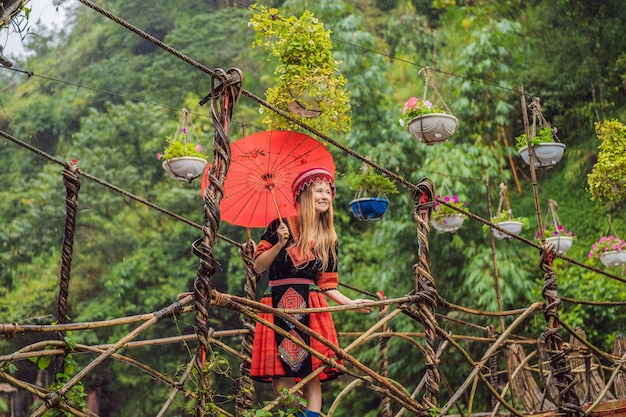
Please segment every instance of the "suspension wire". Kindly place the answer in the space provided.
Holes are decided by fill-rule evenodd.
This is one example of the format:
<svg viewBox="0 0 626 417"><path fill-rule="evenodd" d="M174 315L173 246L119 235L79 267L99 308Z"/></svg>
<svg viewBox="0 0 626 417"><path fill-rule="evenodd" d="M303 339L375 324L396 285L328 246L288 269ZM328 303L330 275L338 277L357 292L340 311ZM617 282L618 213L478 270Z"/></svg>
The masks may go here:
<svg viewBox="0 0 626 417"><path fill-rule="evenodd" d="M90 87L88 86L46 76L41 75L33 72L14 68L8 68L0 67L0 69L8 70L25 74L30 77L41 78L48 81L56 82L90 90L105 94L111 95L137 102L149 104L168 109L173 111L180 112L180 109L160 103L153 102L135 97L128 96L118 93L106 90ZM474 181L483 181L483 178L472 177L432 171L422 171L426 173L448 178L462 179ZM581 209L579 206L569 205L565 202L559 202L560 206L569 208L578 212L584 212L593 215L603 215L605 214L593 210ZM189 112L192 115L199 117L208 117L205 113ZM545 203L549 203L549 199L543 199L540 200ZM247 123L246 121L246 126L251 126ZM30 149L34 150L35 148Z"/></svg>
<svg viewBox="0 0 626 417"><path fill-rule="evenodd" d="M199 230L203 230L203 226L196 223L180 215L159 206L145 199L133 194L88 173L78 168L75 172L88 179L114 191L124 196L132 199L151 208L169 216L175 219L191 226ZM73 163L62 161L20 140L1 130L0 131L0 136L5 138L37 154L46 159L67 169L71 169ZM242 244L224 236L218 235L220 239L242 249Z"/></svg>
<svg viewBox="0 0 626 417"><path fill-rule="evenodd" d="M179 113L180 109L160 103L149 101L135 97L129 96L123 94L88 86L64 80L58 79L35 73L34 71L28 71L15 68L6 68L0 67L1 68L6 70L24 74L29 77L35 77L63 84L88 90L113 96L127 100L149 104L165 108Z"/></svg>

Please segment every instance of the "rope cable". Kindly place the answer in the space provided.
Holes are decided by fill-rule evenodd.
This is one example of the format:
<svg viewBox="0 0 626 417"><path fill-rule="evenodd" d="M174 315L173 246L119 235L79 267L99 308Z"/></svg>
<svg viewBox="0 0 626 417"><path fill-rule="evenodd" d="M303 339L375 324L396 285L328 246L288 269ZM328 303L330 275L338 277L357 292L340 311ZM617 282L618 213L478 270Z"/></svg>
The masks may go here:
<svg viewBox="0 0 626 417"><path fill-rule="evenodd" d="M75 171L83 177L88 179L122 195L132 199L151 208L169 216L175 219L191 226L199 230L204 228L200 225L178 214L157 205L145 199L138 196L85 172L79 168ZM1 130L0 131L0 136L13 142L33 152L50 161L63 167L67 167L69 163L60 160L46 153L35 147L20 140ZM242 244L226 237L218 235L219 238L237 247L242 247Z"/></svg>

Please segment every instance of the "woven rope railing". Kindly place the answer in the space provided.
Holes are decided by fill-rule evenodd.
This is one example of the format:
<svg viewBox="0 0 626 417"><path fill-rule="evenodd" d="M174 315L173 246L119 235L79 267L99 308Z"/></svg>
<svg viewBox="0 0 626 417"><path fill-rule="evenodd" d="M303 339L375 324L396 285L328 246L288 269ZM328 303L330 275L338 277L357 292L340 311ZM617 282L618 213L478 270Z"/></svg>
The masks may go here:
<svg viewBox="0 0 626 417"><path fill-rule="evenodd" d="M68 315L67 302L69 294L69 285L71 274L71 269L74 240L74 232L76 223L77 211L77 204L78 192L80 188L80 182L77 172L78 167L76 163L69 162L65 167L62 172L64 184L66 188L66 196L65 200L66 212L66 217L62 247L60 275L57 314L57 323L62 324L66 323ZM65 356L57 356L55 364L55 376L64 372ZM59 340L63 340L65 335L64 331L58 333Z"/></svg>
<svg viewBox="0 0 626 417"><path fill-rule="evenodd" d="M430 274L430 269L428 261L429 250L428 241L430 215L434 206L435 187L433 181L427 178L421 181L416 188L420 191L414 193L415 209L415 218L418 224L417 230L418 236L418 263L414 265L414 289L416 293L424 295L423 301L419 302L418 306L420 321L424 326L425 332L425 343L426 391L423 398L423 406L427 409L436 409L438 405L440 376L435 353L435 346L437 321L435 314L438 296L434 279Z"/></svg>
<svg viewBox="0 0 626 417"><path fill-rule="evenodd" d="M575 378L571 372L571 368L564 353L559 327L560 327L560 319L558 311L558 307L561 303L556 286L556 275L552 268L552 256L554 253L554 245L550 243L546 243L542 252L540 260L540 266L544 273L544 285L542 294L546 302L543 312L547 324L547 328L541 338L545 340L546 352L549 357L550 364L554 373L555 384L559 391L559 401L557 405L560 411L570 416L577 416L583 413L579 399L573 389Z"/></svg>
<svg viewBox="0 0 626 417"><path fill-rule="evenodd" d="M219 205L224 192L223 187L230 163L230 143L228 135L233 108L239 98L243 83L243 76L240 70L232 68L226 71L217 68L215 72L219 78L220 84L216 84L216 80L212 77L210 101L211 116L216 130L213 141L214 152L208 176L209 183L204 192L204 235L200 242L195 242L194 249L200 260L198 270L197 278L194 284L194 296L196 311L196 333L198 337L195 365L199 381L199 397L196 403L196 417L202 417L210 414L209 408L210 400L210 384L209 375L203 371L207 353L209 348L210 329L208 325L209 312L212 301L210 299L212 291L211 279L218 265L213 256L215 242L220 223L220 209Z"/></svg>
<svg viewBox="0 0 626 417"><path fill-rule="evenodd" d="M236 411L239 416L244 411L250 410L254 407L253 382L250 377L250 362L244 360L240 366L240 372L241 376L237 383ZM241 260L245 270L246 280L244 287L244 298L251 300L255 300L256 290L257 275L253 267L253 257L255 245L248 235L245 245L240 251ZM251 359L255 329L255 322L247 317L243 317L242 322L243 328L247 330L247 334L243 337L241 353Z"/></svg>
<svg viewBox="0 0 626 417"><path fill-rule="evenodd" d="M387 378L388 376L388 369L389 365L388 358L388 343L389 339L385 337L381 337L379 341L379 363L380 365L379 372L382 377ZM390 397L384 396L381 399L381 412L383 417L391 417L392 413ZM385 318L389 313L389 305L385 305L380 308L378 316L379 321ZM381 329L382 334L389 332L389 327L386 323ZM385 299L384 294L381 290L378 295L379 299Z"/></svg>

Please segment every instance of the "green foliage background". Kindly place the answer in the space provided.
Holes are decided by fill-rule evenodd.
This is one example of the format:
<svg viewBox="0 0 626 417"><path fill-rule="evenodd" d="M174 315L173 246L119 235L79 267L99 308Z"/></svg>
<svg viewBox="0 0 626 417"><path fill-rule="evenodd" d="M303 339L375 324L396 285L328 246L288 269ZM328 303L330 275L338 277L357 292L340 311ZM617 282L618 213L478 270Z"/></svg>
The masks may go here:
<svg viewBox="0 0 626 417"><path fill-rule="evenodd" d="M608 231L607 214L616 233L626 237L624 202L593 203L584 188L599 151L593 123L607 119L626 120L626 35L622 27L626 16L621 0L451 1L410 0L320 1L266 1L286 15L301 15L307 6L332 32L334 52L351 93L353 120L351 132L331 137L415 184L426 175L467 202L473 214L488 219L487 192L495 211L500 183L507 184L514 213L532 219L525 237L532 239L537 223L530 173L513 148L514 138L523 132L520 86L528 98L540 96L545 118L559 128L559 137L568 147L558 166L537 172L537 189L543 217L550 198L559 202L559 219L579 237L566 256L597 267L586 256L591 244ZM198 183L177 183L168 178L155 157L176 128L181 107L188 107L205 150L210 150L213 128L208 109L197 104L210 91L210 77L90 9L79 5L72 11L69 25L61 32L26 38L34 54L16 60L14 68L36 74L0 69L0 129L61 160L77 159L81 170L201 224L203 212ZM189 250L200 231L82 178L69 299L72 322L106 320L157 311L193 288L199 260ZM65 216L61 167L2 138L0 148L0 323L48 324L54 321ZM270 85L274 69L262 48L252 48L255 33L248 25L250 11L239 3L197 1L158 2L110 0L102 6L209 68L239 67L245 75L245 89L262 98ZM341 248L340 280L373 294L382 289L387 297L399 297L412 290L417 244L412 195L405 188L391 197L391 209L380 222L363 223L350 216L348 204L353 194L339 176L335 210ZM498 310L490 239L480 222L470 220L455 234L430 233L430 267L440 295L449 302L489 312ZM156 415L168 394L168 388L128 364L114 362L85 379L86 391L99 391L101 416ZM542 299L542 273L538 266L538 251L517 241L495 241L496 261L503 309L521 308ZM412 96L421 97L425 90L424 67L431 67L434 86L427 86L427 98L439 105L443 99L461 123L450 141L430 148L417 142L397 123L405 101ZM555 261L559 292L563 297L588 300L625 300L623 283L560 260ZM625 309L563 303L559 309L563 322L584 327L591 342L609 351L616 334L625 332ZM413 345L395 339L389 343L389 377L412 389L424 373L423 359ZM129 350L122 352L175 378L196 347L191 343ZM214 255L222 267L212 279L216 289L241 296L245 280L237 249L218 239ZM257 103L242 96L234 111L231 138L263 129ZM335 415L378 415L379 396L349 393ZM190 314L152 328L142 339L193 334L193 318ZM131 325L74 333L78 343L111 344L130 331ZM377 321L376 314L341 313L334 315L339 332L361 332ZM448 349L440 364L443 376L454 385L472 370L459 355ZM241 328L239 315L215 309L209 322L218 330ZM27 333L1 341L1 354L8 354L39 339ZM546 327L539 313L515 333L535 340ZM363 163L330 146L340 174ZM498 319L471 316L441 309L441 314L499 329ZM485 336L482 330L440 319L440 323L454 334ZM378 366L375 341L354 352L366 364ZM404 316L390 323L395 331L422 332L422 326ZM325 387L325 410L350 379L343 378ZM28 361L17 362L18 377L35 382L38 368ZM245 240L246 230L222 223L219 233L238 242ZM226 402L233 390L230 378L219 377L214 385ZM487 345L462 343L476 359ZM480 393L475 408L488 409L488 394ZM258 386L257 402L270 398L268 387ZM231 362L232 377L238 377L238 361L223 353ZM83 353L74 357L83 366L93 358ZM441 403L452 394L442 385ZM238 349L239 338L223 340ZM179 398L177 407L190 405ZM346 288L348 296L362 296ZM262 230L251 231L257 240Z"/></svg>

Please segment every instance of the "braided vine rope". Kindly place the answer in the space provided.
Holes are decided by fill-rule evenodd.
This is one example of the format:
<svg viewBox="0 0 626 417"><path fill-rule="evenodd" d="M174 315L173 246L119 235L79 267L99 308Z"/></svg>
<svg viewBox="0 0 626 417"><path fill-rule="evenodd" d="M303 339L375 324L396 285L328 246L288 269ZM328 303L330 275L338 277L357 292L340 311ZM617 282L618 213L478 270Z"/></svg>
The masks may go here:
<svg viewBox="0 0 626 417"><path fill-rule="evenodd" d="M195 323L196 333L199 341L196 351L195 367L198 372L199 384L198 398L196 404L196 417L202 417L209 414L208 408L211 402L210 382L210 375L203 371L212 331L207 324L211 302L211 279L218 265L213 256L213 251L220 223L220 202L224 193L223 187L230 162L230 146L228 134L230 122L234 105L238 99L243 85L243 76L240 70L232 68L227 71L220 69L215 70L220 82L219 86L215 84L215 77L211 81L211 114L216 130L213 141L214 154L208 175L209 183L205 190L204 197L204 218L203 227L204 237L194 244L194 251L200 259L196 280L194 284L194 301L196 310Z"/></svg>
<svg viewBox="0 0 626 417"><path fill-rule="evenodd" d="M434 279L431 275L428 260L429 251L428 238L430 229L428 224L434 204L435 186L431 179L425 177L417 186L417 190L413 195L415 206L415 218L418 224L417 230L418 236L418 263L413 266L415 291L422 296L421 301L418 302L419 318L425 329L425 342L426 391L423 397L423 406L427 409L436 409L438 405L440 375L435 350L435 340L437 324L435 315L438 296Z"/></svg>
<svg viewBox="0 0 626 417"><path fill-rule="evenodd" d="M246 361L242 361L240 368L241 377L237 382L237 388L236 407L237 415L241 415L244 410L251 410L254 406L253 389L253 383L250 377L250 362ZM253 267L253 256L255 249L255 244L249 237L240 252L241 259L246 273L246 282L244 286L244 295L246 299L255 300L257 275ZM243 339L241 353L251 359L255 329L255 322L245 315L242 320L243 328L248 331Z"/></svg>
<svg viewBox="0 0 626 417"><path fill-rule="evenodd" d="M540 260L540 266L544 273L544 285L542 294L546 302L543 312L547 324L547 328L542 337L545 341L546 352L549 357L550 364L554 372L555 384L559 392L559 411L570 416L580 416L584 414L579 399L574 390L575 378L571 371L571 367L568 362L565 354L559 328L560 324L560 318L558 312L558 307L561 303L556 286L556 275L552 268L554 245L547 242L542 248Z"/></svg>
<svg viewBox="0 0 626 417"><path fill-rule="evenodd" d="M80 181L78 175L78 167L76 163L72 162L67 162L62 172L64 184L66 188L66 196L65 200L66 210L66 218L64 232L64 237L62 247L60 276L58 300L57 313L57 323L62 324L66 323L68 315L67 312L67 301L69 293L69 285L71 273L71 265L73 256L74 234L77 212L77 204L78 192L80 188ZM63 373L65 358L62 356L57 356L55 364L55 375ZM59 340L64 340L65 333L61 331L57 333Z"/></svg>
<svg viewBox="0 0 626 417"><path fill-rule="evenodd" d="M380 367L379 374L384 377L388 377L389 358L388 357L388 346L389 338L385 337L381 337L379 341L379 351ZM381 401L381 411L382 417L392 417L391 399L387 396L383 394ZM389 305L381 306L378 317L379 322L389 315ZM385 323L381 329L382 334L390 332L389 326ZM380 301L385 299L384 293L381 290L377 295Z"/></svg>

